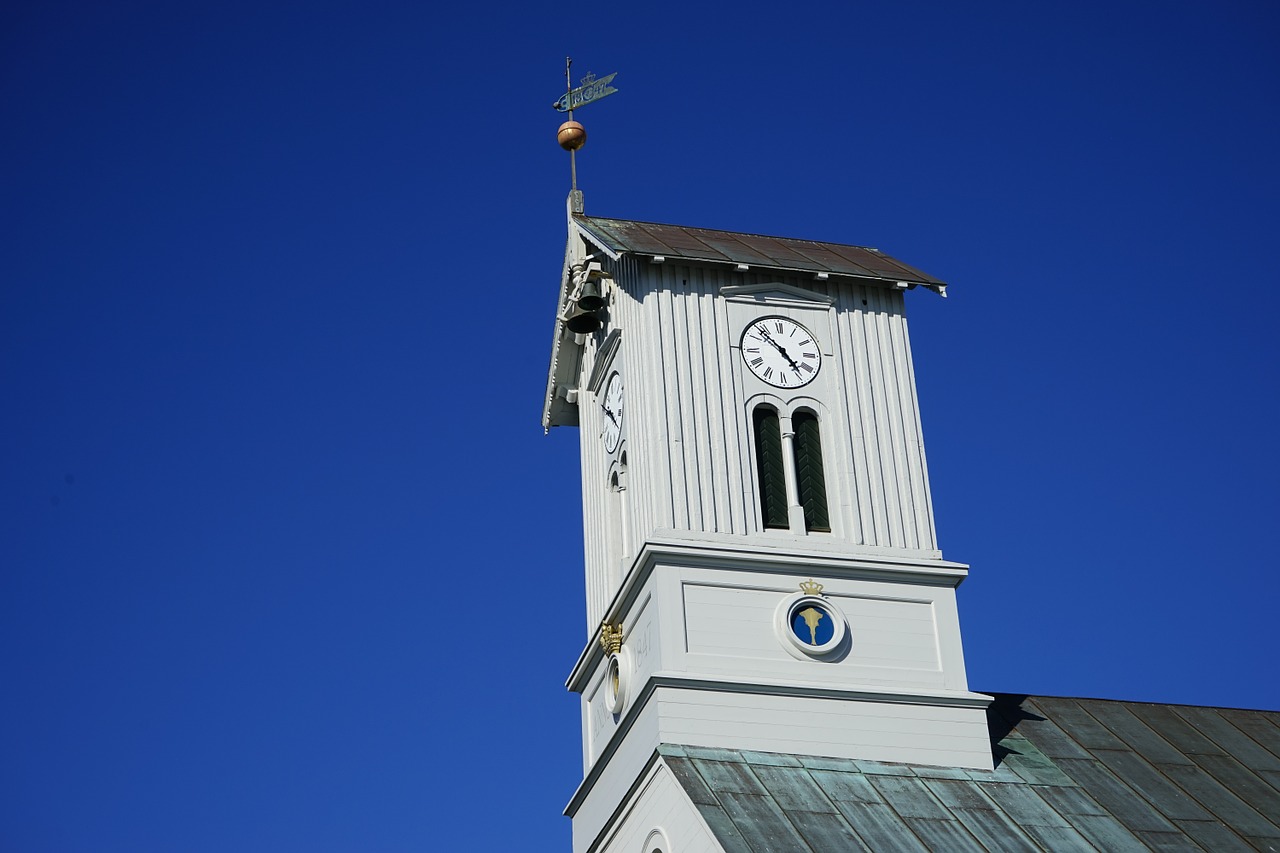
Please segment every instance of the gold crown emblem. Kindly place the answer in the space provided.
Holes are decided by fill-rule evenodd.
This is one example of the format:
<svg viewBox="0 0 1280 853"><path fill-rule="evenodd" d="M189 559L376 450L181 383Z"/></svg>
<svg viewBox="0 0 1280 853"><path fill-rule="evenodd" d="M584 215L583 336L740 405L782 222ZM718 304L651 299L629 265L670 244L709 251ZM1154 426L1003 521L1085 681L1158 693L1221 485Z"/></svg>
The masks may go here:
<svg viewBox="0 0 1280 853"><path fill-rule="evenodd" d="M599 641L606 654L616 654L621 650L623 639L623 630L621 624L611 625L605 622L601 627Z"/></svg>
<svg viewBox="0 0 1280 853"><path fill-rule="evenodd" d="M805 594L815 596L820 595L823 589L823 585L815 582L812 578L799 584L800 588Z"/></svg>

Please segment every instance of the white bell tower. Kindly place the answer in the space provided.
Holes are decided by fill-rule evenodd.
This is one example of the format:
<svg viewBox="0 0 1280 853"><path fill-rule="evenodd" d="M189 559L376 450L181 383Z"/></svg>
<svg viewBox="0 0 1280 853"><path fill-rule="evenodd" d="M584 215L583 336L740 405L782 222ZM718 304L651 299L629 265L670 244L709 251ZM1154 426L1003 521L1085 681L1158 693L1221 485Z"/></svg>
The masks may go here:
<svg viewBox="0 0 1280 853"><path fill-rule="evenodd" d="M663 797L679 802L678 785L663 795L662 750L670 745L990 770L992 758L984 712L990 697L968 691L954 594L968 567L944 559L937 548L904 307L904 292L919 287L945 294L945 284L874 249L586 216L578 192L569 197L568 242L543 420L545 427L575 425L581 431L588 630L567 686L582 696L584 781L570 802L576 851L624 849Z"/></svg>

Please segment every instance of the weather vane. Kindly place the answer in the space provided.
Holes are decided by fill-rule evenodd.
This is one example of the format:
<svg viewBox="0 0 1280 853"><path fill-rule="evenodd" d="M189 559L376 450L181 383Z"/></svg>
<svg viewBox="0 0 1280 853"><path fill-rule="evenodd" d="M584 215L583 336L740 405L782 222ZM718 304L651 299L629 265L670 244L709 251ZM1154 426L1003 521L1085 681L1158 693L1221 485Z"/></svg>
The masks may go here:
<svg viewBox="0 0 1280 853"><path fill-rule="evenodd" d="M566 57L565 71L566 85L566 93L552 104L557 111L567 113L568 119L558 128L557 139L561 147L570 152L571 164L571 190L577 192L576 171L576 151L585 145L586 131L582 124L572 119L574 110L619 91L610 85L617 72L597 79L593 73L589 73L581 79L579 87L573 89L570 69L573 59Z"/></svg>

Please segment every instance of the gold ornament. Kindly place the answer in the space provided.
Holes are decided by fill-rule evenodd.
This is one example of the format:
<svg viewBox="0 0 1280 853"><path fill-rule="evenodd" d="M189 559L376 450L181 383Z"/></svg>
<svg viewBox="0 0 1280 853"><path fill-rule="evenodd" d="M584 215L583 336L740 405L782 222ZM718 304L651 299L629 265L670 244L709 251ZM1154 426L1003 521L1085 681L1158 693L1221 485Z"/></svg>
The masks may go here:
<svg viewBox="0 0 1280 853"><path fill-rule="evenodd" d="M824 618L825 614L815 608L811 607L801 611L797 614L803 618L811 633L811 645L817 646L816 631L820 621Z"/></svg>
<svg viewBox="0 0 1280 853"><path fill-rule="evenodd" d="M601 627L599 641L606 654L616 654L621 650L623 639L623 629L620 623L613 625L604 622Z"/></svg>

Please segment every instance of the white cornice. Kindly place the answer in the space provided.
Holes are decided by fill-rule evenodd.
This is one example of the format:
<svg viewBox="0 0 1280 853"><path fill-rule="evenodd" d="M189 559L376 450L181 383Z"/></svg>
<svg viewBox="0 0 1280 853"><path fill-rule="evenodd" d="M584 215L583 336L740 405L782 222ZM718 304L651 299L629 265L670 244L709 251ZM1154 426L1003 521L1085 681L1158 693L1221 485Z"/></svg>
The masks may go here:
<svg viewBox="0 0 1280 853"><path fill-rule="evenodd" d="M957 708L986 709L993 699L990 695L966 691L950 690L930 691L902 688L895 690L850 687L836 688L826 685L789 682L785 683L756 679L726 680L659 672L652 675L618 724L608 744L595 761L564 810L564 814L572 818L615 752L639 717L648 707L653 693L662 688L719 692L833 699L856 702L875 702Z"/></svg>
<svg viewBox="0 0 1280 853"><path fill-rule="evenodd" d="M629 569L625 580L606 611L605 622L616 622L628 610L656 565L665 562L684 567L731 569L736 571L914 583L955 588L968 576L968 565L940 559L940 552L902 549L870 548L839 543L834 547L815 546L798 540L812 537L733 536L698 533L695 538L683 539L680 531L668 530L651 537L644 543ZM586 677L604 655L593 631L566 682L568 690L581 693Z"/></svg>

